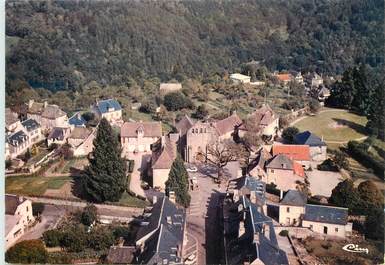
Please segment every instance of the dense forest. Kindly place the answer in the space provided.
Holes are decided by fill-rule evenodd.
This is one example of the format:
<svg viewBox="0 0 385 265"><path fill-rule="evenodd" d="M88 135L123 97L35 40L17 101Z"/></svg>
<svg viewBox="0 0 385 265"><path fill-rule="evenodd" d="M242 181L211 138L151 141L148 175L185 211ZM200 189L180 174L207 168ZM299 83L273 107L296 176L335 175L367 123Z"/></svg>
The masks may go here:
<svg viewBox="0 0 385 265"><path fill-rule="evenodd" d="M13 82L26 82L33 87L42 87L52 90L78 90L91 81L95 81L102 86L126 84L130 78L140 79L157 77L163 80L174 79L183 80L189 77L200 78L215 74L239 70L242 63L260 60L270 70L292 69L305 71L314 70L323 73L340 74L350 66L359 62L378 68L383 62L383 44L384 2L380 0L343 0L339 1L319 0L291 0L187 1L6 1L7 95L19 88Z"/></svg>

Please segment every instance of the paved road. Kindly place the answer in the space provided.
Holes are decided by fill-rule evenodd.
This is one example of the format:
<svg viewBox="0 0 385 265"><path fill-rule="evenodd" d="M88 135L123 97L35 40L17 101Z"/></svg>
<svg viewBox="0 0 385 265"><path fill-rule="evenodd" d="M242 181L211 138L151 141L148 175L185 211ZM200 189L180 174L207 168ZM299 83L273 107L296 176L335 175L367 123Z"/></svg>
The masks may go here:
<svg viewBox="0 0 385 265"><path fill-rule="evenodd" d="M220 191L217 184L214 184L213 179L198 172L196 173L189 173L191 177L196 176L198 181L199 188L190 192L192 198L191 201L191 205L187 213L187 232L196 239L198 252L197 263L198 265L205 264L218 264L221 262L221 258L223 251L221 248L221 244L223 241L221 227L218 225L219 221L219 207L221 196L223 195ZM222 191L224 191L224 187L222 187Z"/></svg>
<svg viewBox="0 0 385 265"><path fill-rule="evenodd" d="M131 174L129 187L130 191L134 192L136 194L144 197L146 196L144 191L141 186L141 168L145 166L146 160L148 158L149 154L139 153L133 154L135 153L129 153L128 155L129 159L135 160L134 161L134 166L133 171Z"/></svg>
<svg viewBox="0 0 385 265"><path fill-rule="evenodd" d="M98 210L98 214L109 216L126 217L130 217L137 216L143 213L143 209L141 208L129 207L113 205L101 204L95 204ZM63 209L74 207L83 208L88 204L85 202L81 202L65 200L54 199L41 197L31 197L27 196L26 198L30 199L31 201L36 202L42 203L50 205L62 206Z"/></svg>

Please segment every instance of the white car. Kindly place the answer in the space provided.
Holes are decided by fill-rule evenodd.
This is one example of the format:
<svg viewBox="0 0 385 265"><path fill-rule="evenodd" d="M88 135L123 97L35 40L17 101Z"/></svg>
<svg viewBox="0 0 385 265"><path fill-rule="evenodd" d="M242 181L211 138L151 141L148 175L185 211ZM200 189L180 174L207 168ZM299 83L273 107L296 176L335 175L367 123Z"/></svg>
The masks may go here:
<svg viewBox="0 0 385 265"><path fill-rule="evenodd" d="M193 166L191 166L187 168L188 173L189 172L193 172L191 173L196 172L198 171L197 167Z"/></svg>
<svg viewBox="0 0 385 265"><path fill-rule="evenodd" d="M192 254L185 260L184 264L188 265L193 264L197 263L196 262L196 256L195 254Z"/></svg>

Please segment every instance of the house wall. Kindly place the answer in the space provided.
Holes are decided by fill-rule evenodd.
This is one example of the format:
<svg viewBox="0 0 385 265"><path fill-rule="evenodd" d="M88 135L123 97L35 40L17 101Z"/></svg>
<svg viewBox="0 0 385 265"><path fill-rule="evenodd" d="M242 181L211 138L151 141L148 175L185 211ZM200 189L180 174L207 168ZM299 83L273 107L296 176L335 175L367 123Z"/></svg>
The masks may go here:
<svg viewBox="0 0 385 265"><path fill-rule="evenodd" d="M143 137L139 135L136 137L121 137L121 143L123 151L123 156L128 157L128 153L137 152L150 152L151 150L151 145L159 141L160 137Z"/></svg>
<svg viewBox="0 0 385 265"><path fill-rule="evenodd" d="M264 128L263 127L262 134L268 136L275 135L276 133L276 129L279 128L279 118L276 118L275 120Z"/></svg>
<svg viewBox="0 0 385 265"><path fill-rule="evenodd" d="M93 140L94 142L95 134L93 133L91 133L86 140L82 141L80 145L76 148L74 148L74 156L85 156L92 152L93 150Z"/></svg>
<svg viewBox="0 0 385 265"><path fill-rule="evenodd" d="M32 145L38 142L39 142L44 139L44 137L42 133L40 126L39 128L38 128L34 130L29 132L25 131L28 135L29 136L30 144Z"/></svg>
<svg viewBox="0 0 385 265"><path fill-rule="evenodd" d="M267 175L265 171L261 168L258 166L255 167L251 170L249 171L249 175L258 179L265 179L265 180L267 179Z"/></svg>
<svg viewBox="0 0 385 265"><path fill-rule="evenodd" d="M296 181L301 181L302 183L304 179L294 174L293 170L277 169L267 168L267 179L266 183L270 184L272 182L277 185L277 189L283 190L285 191L291 189L296 189L297 183L296 185Z"/></svg>
<svg viewBox="0 0 385 265"><path fill-rule="evenodd" d="M34 218L32 212L32 202L28 200L26 200L26 201L18 206L16 212L15 210L15 215L20 216L22 217L19 221L6 236L6 249L7 249L17 242L17 240L25 233L27 229L29 224L31 224L34 220Z"/></svg>
<svg viewBox="0 0 385 265"><path fill-rule="evenodd" d="M327 159L327 146L311 146L310 149L310 155L313 161L323 161Z"/></svg>
<svg viewBox="0 0 385 265"><path fill-rule="evenodd" d="M153 169L152 172L153 183L153 187L158 187L162 190L165 190L165 183L168 179L170 169Z"/></svg>
<svg viewBox="0 0 385 265"><path fill-rule="evenodd" d="M120 120L122 119L122 110L117 110L119 111L114 111L106 113L101 114L102 119L103 118L105 118L110 122Z"/></svg>
<svg viewBox="0 0 385 265"><path fill-rule="evenodd" d="M12 132L16 132L17 130L22 128L21 122L18 120L17 122L13 123L8 126L6 126L6 128L7 130Z"/></svg>
<svg viewBox="0 0 385 265"><path fill-rule="evenodd" d="M194 163L198 161L197 156L198 153L202 153L205 157L207 153L206 151L207 145L215 141L216 137L215 133L213 132L213 128L207 124L197 123L195 126L188 130L186 138L187 140L187 162Z"/></svg>
<svg viewBox="0 0 385 265"><path fill-rule="evenodd" d="M305 209L305 207L296 206L284 205L280 205L279 208L279 223L283 225L289 226L296 225L294 226L299 226L301 222L300 223L300 218L303 213L304 215ZM289 212L287 212L287 208L289 208Z"/></svg>
<svg viewBox="0 0 385 265"><path fill-rule="evenodd" d="M29 147L29 140L27 139L26 141L21 143L22 144L16 145L18 146L9 145L9 151L11 159L13 159L25 152Z"/></svg>
<svg viewBox="0 0 385 265"><path fill-rule="evenodd" d="M315 222L303 220L302 223L302 227L306 227L317 233L323 234L331 236L335 236L344 238L352 233L352 223L348 223L345 225L330 224L328 223ZM327 234L324 233L324 227L327 227ZM335 230L338 229L338 231Z"/></svg>

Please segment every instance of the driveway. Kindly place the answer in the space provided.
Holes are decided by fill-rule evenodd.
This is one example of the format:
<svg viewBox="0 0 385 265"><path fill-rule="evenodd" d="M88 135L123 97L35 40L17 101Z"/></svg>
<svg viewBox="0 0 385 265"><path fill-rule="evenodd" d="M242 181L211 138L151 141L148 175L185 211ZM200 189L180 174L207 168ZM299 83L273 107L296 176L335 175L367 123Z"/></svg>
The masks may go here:
<svg viewBox="0 0 385 265"><path fill-rule="evenodd" d="M336 187L338 183L344 180L340 173L338 172L324 171L320 171L316 169L314 169L314 167L312 171L307 171L306 173L308 177L308 179L310 183L310 190L312 195L321 195L323 196L330 197L332 193L332 190Z"/></svg>
<svg viewBox="0 0 385 265"><path fill-rule="evenodd" d="M146 169L148 161L149 158L150 160L151 154L149 153L130 153L127 158L134 160L134 166L133 171L131 174L130 182L129 187L130 191L134 192L134 193L143 197L146 197L145 193L141 186L141 172Z"/></svg>
<svg viewBox="0 0 385 265"><path fill-rule="evenodd" d="M59 221L63 217L65 213L65 209L63 207L54 205L45 205L45 207L41 216L41 222L38 223L23 235L18 241L18 242L26 240L37 239L39 239L46 230L54 229Z"/></svg>

